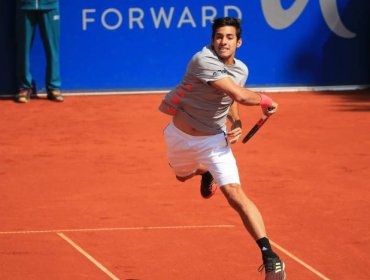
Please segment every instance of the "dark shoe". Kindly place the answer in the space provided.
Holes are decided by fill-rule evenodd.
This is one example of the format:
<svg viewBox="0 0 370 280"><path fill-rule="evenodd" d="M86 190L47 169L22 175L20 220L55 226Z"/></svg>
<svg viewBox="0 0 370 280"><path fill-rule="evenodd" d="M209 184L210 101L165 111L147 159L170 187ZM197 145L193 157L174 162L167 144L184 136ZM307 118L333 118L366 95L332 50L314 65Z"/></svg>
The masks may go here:
<svg viewBox="0 0 370 280"><path fill-rule="evenodd" d="M206 199L211 197L215 192L217 189L217 185L213 177L209 171L205 172L207 173L202 174L201 185L200 190L202 197Z"/></svg>
<svg viewBox="0 0 370 280"><path fill-rule="evenodd" d="M50 101L60 102L64 102L64 98L62 94L61 95L61 91L57 90L48 90L47 93L47 99L52 100Z"/></svg>
<svg viewBox="0 0 370 280"><path fill-rule="evenodd" d="M286 278L285 265L283 261L281 261L279 257L268 257L263 259L263 263L257 271L261 272L265 269L265 280L285 280Z"/></svg>
<svg viewBox="0 0 370 280"><path fill-rule="evenodd" d="M28 103L30 100L31 95L32 91L32 89L30 88L26 89L22 89L17 93L15 97L15 101L19 103Z"/></svg>

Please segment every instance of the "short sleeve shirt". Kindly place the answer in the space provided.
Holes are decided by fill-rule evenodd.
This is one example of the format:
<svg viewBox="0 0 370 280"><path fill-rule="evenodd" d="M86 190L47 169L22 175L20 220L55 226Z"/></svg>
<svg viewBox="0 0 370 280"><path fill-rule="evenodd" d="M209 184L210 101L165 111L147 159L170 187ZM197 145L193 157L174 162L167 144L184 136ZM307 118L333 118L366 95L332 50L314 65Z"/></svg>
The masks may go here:
<svg viewBox="0 0 370 280"><path fill-rule="evenodd" d="M229 77L236 83L241 86L245 85L248 75L248 68L244 63L237 59L233 65L226 65L221 61L213 50L211 46L206 46L199 52L194 55L190 61L182 81L178 86L166 95L160 106L160 110L165 113L172 115L176 115L191 127L198 130L213 134L221 133L226 130L226 120L229 109L233 101L233 99L225 93L209 85L210 82Z"/></svg>

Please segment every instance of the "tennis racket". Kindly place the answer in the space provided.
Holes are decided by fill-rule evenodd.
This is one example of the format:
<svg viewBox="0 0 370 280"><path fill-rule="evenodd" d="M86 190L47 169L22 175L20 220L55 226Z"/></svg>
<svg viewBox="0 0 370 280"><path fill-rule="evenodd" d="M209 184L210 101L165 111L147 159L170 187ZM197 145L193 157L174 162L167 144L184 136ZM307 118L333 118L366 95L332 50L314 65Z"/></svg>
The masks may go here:
<svg viewBox="0 0 370 280"><path fill-rule="evenodd" d="M259 120L248 133L241 142L244 143L244 144L254 136L257 132L263 125L268 119L271 115L269 115L263 114L261 118ZM269 110L273 110L275 108L269 108Z"/></svg>

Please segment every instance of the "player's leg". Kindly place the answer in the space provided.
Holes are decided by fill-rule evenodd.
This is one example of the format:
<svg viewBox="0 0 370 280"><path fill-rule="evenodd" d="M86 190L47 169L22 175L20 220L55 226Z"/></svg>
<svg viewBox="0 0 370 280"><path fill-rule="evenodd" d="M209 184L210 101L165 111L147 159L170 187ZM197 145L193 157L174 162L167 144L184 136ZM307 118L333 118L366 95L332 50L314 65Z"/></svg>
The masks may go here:
<svg viewBox="0 0 370 280"><path fill-rule="evenodd" d="M221 190L232 208L238 213L246 229L249 233L256 241L262 253L263 264L261 267L265 269L266 280L274 279L281 280L285 278L284 264L272 249L268 239L262 215L256 206L247 196L241 186L237 165L234 157L229 145L222 144L221 140L219 143L213 143L213 148L212 155L205 164L208 166L215 179L221 187Z"/></svg>
<svg viewBox="0 0 370 280"><path fill-rule="evenodd" d="M266 278L267 280L271 279L282 280L286 278L284 264L276 253L272 249L269 240L268 240L264 223L261 213L253 202L247 197L240 184L228 184L221 187L222 192L225 196L230 205L239 215L245 227L249 233L256 241L261 250L263 262L261 269L265 268Z"/></svg>
<svg viewBox="0 0 370 280"><path fill-rule="evenodd" d="M240 216L242 220L245 227L253 238L256 240L266 236L266 232L263 220L261 215L258 209L252 201L247 197L240 184L228 184L221 187L222 192L226 198L230 205Z"/></svg>
<svg viewBox="0 0 370 280"><path fill-rule="evenodd" d="M217 185L212 175L204 165L200 164L199 168L194 172L187 176L180 176L176 175L176 177L179 181L184 182L192 178L197 175L200 175L201 177L200 192L202 197L206 199L210 198L215 193L217 189Z"/></svg>
<svg viewBox="0 0 370 280"><path fill-rule="evenodd" d="M202 175L208 172L207 168L204 165L200 164L199 164L198 168L194 171L193 171L188 175L183 176L184 172L181 173L181 175L177 175L176 173L176 169L174 169L174 171L176 175L176 179L182 182L184 182L198 175ZM190 169L192 169L191 166Z"/></svg>
<svg viewBox="0 0 370 280"><path fill-rule="evenodd" d="M241 187L239 174L237 164L234 156L230 147L224 139L220 138L217 142L211 143L214 148L212 152L212 156L208 157L204 165L208 166L212 174L214 174L216 180L221 187L223 193L230 205L240 216L246 228L252 237L256 240L266 236L266 231L262 217L259 211L255 205L247 196Z"/></svg>

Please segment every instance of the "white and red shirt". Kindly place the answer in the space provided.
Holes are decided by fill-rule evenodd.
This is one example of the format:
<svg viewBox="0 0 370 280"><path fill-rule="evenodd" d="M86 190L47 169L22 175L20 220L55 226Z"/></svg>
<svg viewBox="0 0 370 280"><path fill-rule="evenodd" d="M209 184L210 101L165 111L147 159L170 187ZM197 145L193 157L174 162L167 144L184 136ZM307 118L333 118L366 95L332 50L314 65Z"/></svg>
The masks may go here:
<svg viewBox="0 0 370 280"><path fill-rule="evenodd" d="M226 131L226 121L228 112L230 107L234 100L225 93L210 86L208 82L214 81L228 77L232 79L237 84L241 86L245 85L248 75L248 68L241 60L234 59L235 63L232 65L225 65L213 50L211 46L206 46L199 52L194 55L188 64L187 69L182 82L165 96L159 108L163 112L170 115L175 115L181 119L192 128L214 134L217 134Z"/></svg>

